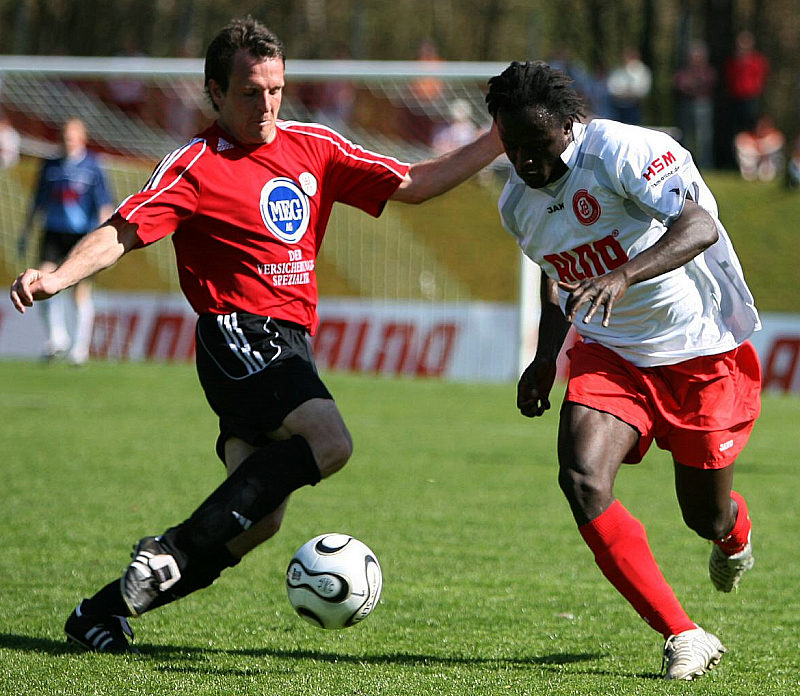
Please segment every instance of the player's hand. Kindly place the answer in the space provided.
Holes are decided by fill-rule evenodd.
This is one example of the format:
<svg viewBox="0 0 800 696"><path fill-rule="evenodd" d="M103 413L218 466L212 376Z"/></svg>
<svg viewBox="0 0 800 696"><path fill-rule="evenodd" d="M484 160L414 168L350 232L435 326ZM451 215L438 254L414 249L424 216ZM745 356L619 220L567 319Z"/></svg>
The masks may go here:
<svg viewBox="0 0 800 696"><path fill-rule="evenodd" d="M602 276L586 279L576 282L569 282L559 281L558 286L569 293L565 309L565 315L568 321L573 322L579 309L585 305L590 305L582 321L586 324L590 322L600 307L603 307L603 313L602 326L609 327L610 319L615 302L623 296L629 286L625 272L614 270Z"/></svg>
<svg viewBox="0 0 800 696"><path fill-rule="evenodd" d="M531 364L525 369L518 382L517 391L517 406L523 416L532 417L542 416L544 412L550 408L549 395L556 377L556 362L535 358Z"/></svg>
<svg viewBox="0 0 800 696"><path fill-rule="evenodd" d="M16 310L24 314L26 307L32 306L34 302L51 298L58 290L50 280L51 274L44 274L40 270L29 268L18 276L11 286L10 291L10 299Z"/></svg>

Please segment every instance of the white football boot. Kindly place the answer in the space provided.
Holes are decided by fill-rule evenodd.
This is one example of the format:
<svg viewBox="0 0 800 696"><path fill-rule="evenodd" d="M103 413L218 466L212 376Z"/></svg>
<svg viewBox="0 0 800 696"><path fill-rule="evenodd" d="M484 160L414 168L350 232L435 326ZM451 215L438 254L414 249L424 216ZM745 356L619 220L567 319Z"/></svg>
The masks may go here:
<svg viewBox="0 0 800 696"><path fill-rule="evenodd" d="M713 544L709 562L709 576L716 589L723 592L730 592L737 587L742 575L754 566L754 558L750 539L742 551L730 556L726 555L719 546Z"/></svg>
<svg viewBox="0 0 800 696"><path fill-rule="evenodd" d="M664 660L667 666L666 674L664 678L670 680L692 680L703 675L718 664L726 649L716 636L699 627L669 637L665 643L664 652Z"/></svg>

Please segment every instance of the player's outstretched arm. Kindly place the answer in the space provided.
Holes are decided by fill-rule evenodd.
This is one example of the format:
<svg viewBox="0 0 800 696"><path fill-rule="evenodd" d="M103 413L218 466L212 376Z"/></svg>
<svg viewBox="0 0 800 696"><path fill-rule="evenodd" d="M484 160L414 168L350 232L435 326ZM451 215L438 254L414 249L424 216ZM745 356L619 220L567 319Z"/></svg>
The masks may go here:
<svg viewBox="0 0 800 696"><path fill-rule="evenodd" d="M390 199L407 203L421 203L448 191L477 173L504 152L495 125L470 143L438 157L412 164L405 178Z"/></svg>
<svg viewBox="0 0 800 696"><path fill-rule="evenodd" d="M137 239L135 234L136 226L123 220L118 219L99 228L87 235L74 247L61 265L52 273L43 273L37 269L28 269L19 275L10 287L10 299L15 308L22 313L36 301L44 300L112 265L136 245Z"/></svg>

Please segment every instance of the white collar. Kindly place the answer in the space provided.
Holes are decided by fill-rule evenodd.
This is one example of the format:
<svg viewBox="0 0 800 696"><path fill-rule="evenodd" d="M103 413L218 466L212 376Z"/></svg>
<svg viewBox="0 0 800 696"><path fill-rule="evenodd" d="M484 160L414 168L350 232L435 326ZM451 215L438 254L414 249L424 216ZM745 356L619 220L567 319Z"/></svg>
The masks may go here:
<svg viewBox="0 0 800 696"><path fill-rule="evenodd" d="M560 156L561 159L568 168L573 169L577 156L577 152L584 137L586 128L584 124L574 121L572 131L572 140L567 146Z"/></svg>

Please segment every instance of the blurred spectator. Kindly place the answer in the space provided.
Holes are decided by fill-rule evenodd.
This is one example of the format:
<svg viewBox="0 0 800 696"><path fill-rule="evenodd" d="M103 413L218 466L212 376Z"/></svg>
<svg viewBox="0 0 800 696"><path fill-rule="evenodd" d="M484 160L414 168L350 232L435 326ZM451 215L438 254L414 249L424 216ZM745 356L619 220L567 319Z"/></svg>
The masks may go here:
<svg viewBox="0 0 800 696"><path fill-rule="evenodd" d="M158 124L181 141L187 141L201 129L201 112L195 100L197 87L195 78L190 78L177 77L172 80L164 82L160 88L160 111L157 120ZM200 55L197 42L190 36L182 42L176 54L177 58L196 58Z"/></svg>
<svg viewBox="0 0 800 696"><path fill-rule="evenodd" d="M800 135L795 140L791 151L789 155L786 172L786 186L794 190L800 188Z"/></svg>
<svg viewBox="0 0 800 696"><path fill-rule="evenodd" d="M179 77L164 85L161 97L161 113L158 122L166 131L174 136L180 141L187 141L200 130L201 113L194 100L196 91L196 86L192 80Z"/></svg>
<svg viewBox="0 0 800 696"><path fill-rule="evenodd" d="M618 66L611 70L607 82L613 119L638 126L642 123L642 102L649 93L652 85L652 73L649 67L642 62L639 52L631 46L624 50L622 63Z"/></svg>
<svg viewBox="0 0 800 696"><path fill-rule="evenodd" d="M770 70L768 59L755 48L755 39L750 31L741 31L737 36L733 55L726 61L725 72L725 85L731 108L730 118L735 133L752 130L762 107L762 98Z"/></svg>
<svg viewBox="0 0 800 696"><path fill-rule="evenodd" d="M5 113L0 113L0 169L6 169L15 166L19 160L21 139L19 133L13 126Z"/></svg>
<svg viewBox="0 0 800 696"><path fill-rule="evenodd" d="M554 54L547 61L550 66L567 74L573 81L573 88L585 99L586 99L590 81L590 75L583 63L573 56L569 48L563 46L558 48Z"/></svg>
<svg viewBox="0 0 800 696"><path fill-rule="evenodd" d="M146 119L147 115L147 86L145 82L135 77L119 76L106 82L107 99L120 108L126 115ZM124 49L120 57L135 58L142 57L146 55L139 50L135 39L129 36L125 41Z"/></svg>
<svg viewBox="0 0 800 696"><path fill-rule="evenodd" d="M737 134L734 141L736 158L742 177L748 181L771 181L777 176L779 172L783 172L785 136L781 131L776 128L771 117L767 115L761 115L752 130L744 131Z"/></svg>
<svg viewBox="0 0 800 696"><path fill-rule="evenodd" d="M438 120L439 106L443 98L444 86L441 78L431 75L423 75L411 82L410 91L411 98L403 110L402 116L404 136L411 140L430 145L432 141L433 132ZM435 64L442 61L434 42L428 38L421 42L416 56L419 62Z"/></svg>
<svg viewBox="0 0 800 696"><path fill-rule="evenodd" d="M416 98L422 102L435 102L442 96L443 86L441 79L437 77L426 77L417 78L413 83L412 90ZM417 61L425 63L436 63L442 61L435 43L430 39L425 39L421 43L418 49L417 56Z"/></svg>
<svg viewBox="0 0 800 696"><path fill-rule="evenodd" d="M469 143L477 137L479 130L472 120L472 108L466 99L455 99L450 107L450 122L439 129L434 136L432 146L437 155L445 153Z"/></svg>
<svg viewBox="0 0 800 696"><path fill-rule="evenodd" d="M317 96L317 106L313 115L314 119L321 123L325 123L336 130L347 132L347 126L351 123L355 106L356 90L352 80L344 79L332 79L322 83ZM351 57L345 48L339 48L335 55L335 60L346 60Z"/></svg>
<svg viewBox="0 0 800 696"><path fill-rule="evenodd" d="M41 168L34 197L18 243L18 253L24 257L35 219L40 215L44 218L44 233L40 248L39 269L46 272L54 270L80 240L113 212L112 200L106 178L95 156L87 148L88 138L86 128L82 120L76 118L65 121L61 131L63 151L57 158L45 160ZM75 331L68 331L64 294L55 297L56 301L42 304L48 336L43 356L48 359L59 358L66 354L71 364L80 365L88 360L94 317L94 306L91 293L91 280L85 279L76 284L71 294L75 307Z"/></svg>
<svg viewBox="0 0 800 696"><path fill-rule="evenodd" d="M709 62L707 45L697 40L690 47L684 63L676 72L673 81L676 94L678 123L682 136L682 143L692 154L697 165L702 168L710 168L714 166L713 155L714 127L713 123L714 109L713 100L714 88L717 82L717 71Z"/></svg>
<svg viewBox="0 0 800 696"><path fill-rule="evenodd" d="M586 92L584 96L588 112L589 118L612 118L613 114L611 103L611 99L608 87L608 72L607 67L603 61L598 60L595 64L591 73L587 74Z"/></svg>
<svg viewBox="0 0 800 696"><path fill-rule="evenodd" d="M608 71L606 65L600 60L595 63L591 72L586 68L582 62L574 58L568 48L560 48L547 62L552 67L568 74L573 79L573 87L584 100L589 118L612 118L614 114L611 104L608 86Z"/></svg>

